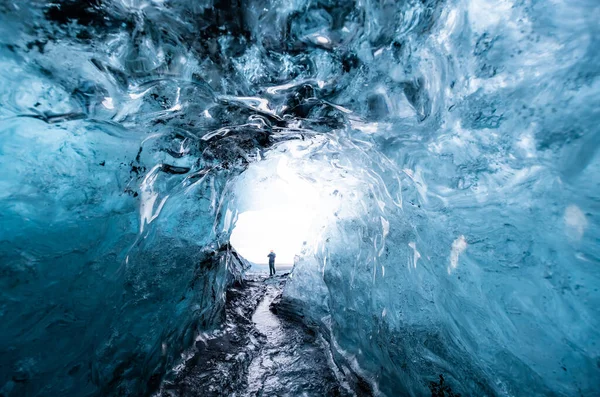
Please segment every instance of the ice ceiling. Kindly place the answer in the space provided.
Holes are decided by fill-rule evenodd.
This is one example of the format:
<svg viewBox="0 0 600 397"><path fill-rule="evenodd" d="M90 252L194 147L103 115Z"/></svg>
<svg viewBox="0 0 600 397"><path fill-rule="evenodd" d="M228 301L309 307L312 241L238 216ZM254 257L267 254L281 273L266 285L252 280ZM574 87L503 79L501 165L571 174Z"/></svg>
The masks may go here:
<svg viewBox="0 0 600 397"><path fill-rule="evenodd" d="M225 288L242 273L245 262L228 244L237 216L246 209L243 192L251 174L279 156L287 157L287 166L335 209L310 233L313 239L285 292L285 300L323 331L338 367L361 388L380 395L428 395L427 384L442 373L455 391L476 396L594 396L598 391L600 375L599 115L600 91L600 5L596 0L312 1L68 0L23 2L0 1L0 333L0 395L62 395L151 394L199 331L220 325Z"/></svg>

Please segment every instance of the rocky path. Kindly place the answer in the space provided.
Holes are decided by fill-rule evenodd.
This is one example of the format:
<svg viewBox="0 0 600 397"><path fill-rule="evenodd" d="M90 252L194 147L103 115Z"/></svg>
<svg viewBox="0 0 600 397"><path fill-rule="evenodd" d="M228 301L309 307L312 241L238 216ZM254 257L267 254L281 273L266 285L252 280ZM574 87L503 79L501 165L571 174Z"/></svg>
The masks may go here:
<svg viewBox="0 0 600 397"><path fill-rule="evenodd" d="M194 352L178 370L173 379L164 383L159 396L339 396L351 395L348 390L342 387L331 368L324 348L317 335L300 323L277 314L272 304L281 292L287 276L278 277L250 276L243 284L230 289L227 296L225 325L221 331L210 335L201 336L197 342Z"/></svg>

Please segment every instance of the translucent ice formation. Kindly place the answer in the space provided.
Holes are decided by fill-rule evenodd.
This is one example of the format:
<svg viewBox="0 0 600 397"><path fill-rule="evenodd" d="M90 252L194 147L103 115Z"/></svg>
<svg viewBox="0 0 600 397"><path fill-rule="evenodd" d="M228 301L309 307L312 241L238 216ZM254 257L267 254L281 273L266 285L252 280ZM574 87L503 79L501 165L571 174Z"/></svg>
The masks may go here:
<svg viewBox="0 0 600 397"><path fill-rule="evenodd" d="M0 395L150 394L200 329L218 326L225 287L245 266L226 243L241 206L245 168L267 166L273 156L285 156L296 174L318 187L331 210L321 219L286 292L287 302L324 330L337 364L359 388L386 395L427 395L429 383L443 374L449 386L465 395L596 395L600 376L600 263L598 130L600 6L591 0L541 2L509 0L389 1L301 1L71 0L0 2L0 220L0 322Z"/></svg>
<svg viewBox="0 0 600 397"><path fill-rule="evenodd" d="M420 3L367 8L365 21L352 41L360 68L344 92L331 101L361 117L349 118L351 140L366 141L363 160L348 150L328 155L352 164L348 174L363 180L362 189L337 190L337 194L361 194L363 213L354 220L340 220L328 228L312 259L302 261L286 294L297 302L311 302L305 309L328 331L340 365L368 380L372 390L387 395L426 395L429 382L442 372L453 389L466 395L595 395L599 376L599 281L598 210L599 180L597 104L600 97L596 51L599 30L587 18L600 12L592 2L541 4L472 1L442 3L429 7Z"/></svg>

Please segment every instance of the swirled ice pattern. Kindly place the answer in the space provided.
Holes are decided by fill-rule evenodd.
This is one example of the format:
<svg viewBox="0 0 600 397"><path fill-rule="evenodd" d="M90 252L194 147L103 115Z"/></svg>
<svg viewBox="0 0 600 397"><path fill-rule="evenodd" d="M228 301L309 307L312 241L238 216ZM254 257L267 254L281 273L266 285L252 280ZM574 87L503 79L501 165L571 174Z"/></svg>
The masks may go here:
<svg viewBox="0 0 600 397"><path fill-rule="evenodd" d="M236 180L248 166L259 167L264 156L286 155L301 177L329 191L328 204L337 207L317 229L286 289L285 299L322 328L338 366L364 390L383 395L427 395L429 383L441 373L455 392L480 396L594 396L600 388L600 188L598 147L600 143L600 4L595 0L454 0L358 1L258 0L198 1L184 0L2 0L0 12L0 395L150 394L200 330L219 325L226 287L246 266L227 243L237 212Z"/></svg>

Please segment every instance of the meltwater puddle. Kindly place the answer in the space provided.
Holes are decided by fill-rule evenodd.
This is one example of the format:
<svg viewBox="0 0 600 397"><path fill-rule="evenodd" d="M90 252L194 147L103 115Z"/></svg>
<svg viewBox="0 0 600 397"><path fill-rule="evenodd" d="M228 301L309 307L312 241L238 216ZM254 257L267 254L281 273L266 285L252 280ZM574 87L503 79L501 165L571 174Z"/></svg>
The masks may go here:
<svg viewBox="0 0 600 397"><path fill-rule="evenodd" d="M272 278L256 275L248 277L244 284L228 291L225 324L220 332L199 338L194 352L172 379L165 381L159 393L160 396L336 396L347 396L352 394L341 386L330 366L324 349L315 333L300 323L278 315L271 310L273 301L279 296L287 278L285 275Z"/></svg>

